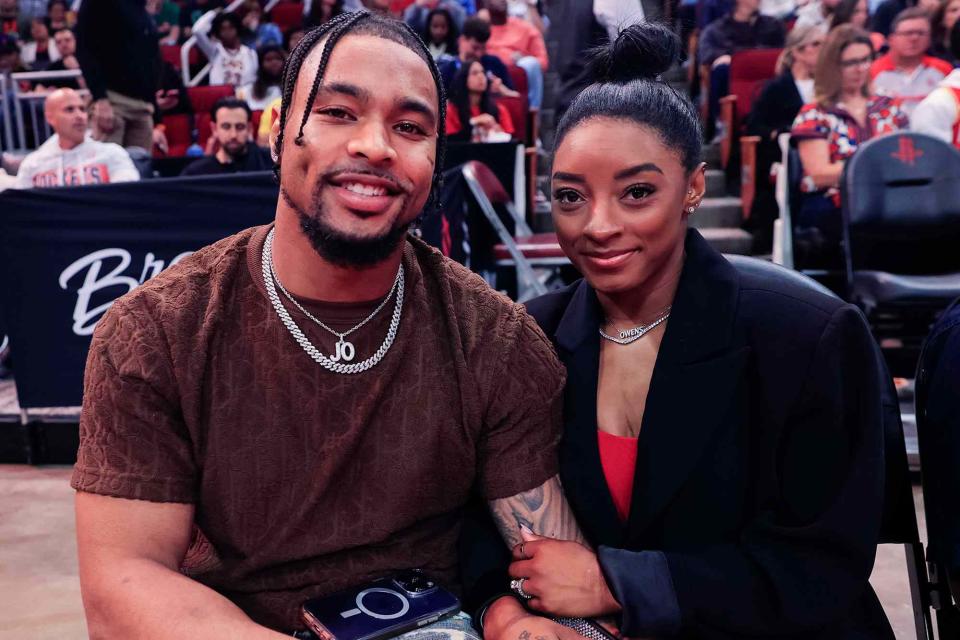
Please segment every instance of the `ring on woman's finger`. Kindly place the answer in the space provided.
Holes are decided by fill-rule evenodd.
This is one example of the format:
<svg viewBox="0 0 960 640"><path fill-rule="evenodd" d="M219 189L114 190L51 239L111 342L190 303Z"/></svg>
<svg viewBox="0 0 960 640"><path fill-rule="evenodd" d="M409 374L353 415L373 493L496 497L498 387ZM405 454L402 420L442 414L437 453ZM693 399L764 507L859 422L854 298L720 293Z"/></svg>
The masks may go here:
<svg viewBox="0 0 960 640"><path fill-rule="evenodd" d="M529 600L533 597L523 589L523 584L526 578L512 579L509 588L519 596L525 600Z"/></svg>

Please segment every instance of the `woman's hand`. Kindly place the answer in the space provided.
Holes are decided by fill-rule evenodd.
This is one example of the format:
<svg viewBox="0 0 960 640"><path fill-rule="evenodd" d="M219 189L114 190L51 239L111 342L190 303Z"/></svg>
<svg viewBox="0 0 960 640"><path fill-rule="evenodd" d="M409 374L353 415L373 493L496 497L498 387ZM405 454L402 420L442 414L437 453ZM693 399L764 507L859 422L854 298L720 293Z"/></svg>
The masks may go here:
<svg viewBox="0 0 960 640"><path fill-rule="evenodd" d="M505 597L496 601L488 608L483 620L484 636L485 640L584 640L581 636L572 630L546 618L530 614L513 597Z"/></svg>
<svg viewBox="0 0 960 640"><path fill-rule="evenodd" d="M621 608L606 583L595 553L583 545L575 542L560 541L533 535L521 530L524 541L513 549L513 562L508 570L512 578L524 578L522 590L533 597L527 604L532 609L560 616L593 618L619 612Z"/></svg>

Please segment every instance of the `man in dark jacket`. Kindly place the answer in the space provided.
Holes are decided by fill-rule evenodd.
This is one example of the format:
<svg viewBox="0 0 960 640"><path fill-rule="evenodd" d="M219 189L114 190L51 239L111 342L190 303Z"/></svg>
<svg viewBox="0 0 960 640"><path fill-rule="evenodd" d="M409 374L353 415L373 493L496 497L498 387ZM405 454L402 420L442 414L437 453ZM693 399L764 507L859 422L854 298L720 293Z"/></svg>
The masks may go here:
<svg viewBox="0 0 960 640"><path fill-rule="evenodd" d="M212 135L219 147L213 155L196 160L185 168L182 175L187 176L207 175L270 170L273 164L267 151L257 146L251 139L251 111L246 102L234 97L226 97L218 100L211 109Z"/></svg>
<svg viewBox="0 0 960 640"><path fill-rule="evenodd" d="M784 46L785 32L782 22L775 18L759 14L759 0L737 0L731 12L722 18L715 21L705 28L699 43L699 64L710 66L710 93L709 116L707 124L708 133L712 133L714 124L719 112L719 98L727 94L729 85L729 68L732 54L741 50L761 48L779 48Z"/></svg>

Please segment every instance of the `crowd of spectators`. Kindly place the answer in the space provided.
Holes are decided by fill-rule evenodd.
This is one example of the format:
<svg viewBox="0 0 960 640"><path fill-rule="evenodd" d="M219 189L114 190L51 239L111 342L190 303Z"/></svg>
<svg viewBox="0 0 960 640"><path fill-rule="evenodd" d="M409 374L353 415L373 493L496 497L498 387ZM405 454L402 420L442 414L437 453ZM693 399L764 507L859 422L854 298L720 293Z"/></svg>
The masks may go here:
<svg viewBox="0 0 960 640"><path fill-rule="evenodd" d="M473 141L509 140L515 129L499 98L518 98L510 68L526 76L526 108L538 108L543 100L544 73L550 65L544 38L549 22L541 0L305 0L301 15L291 22L289 8L262 0L232 3L228 0L52 1L0 0L0 73L32 71L79 71L78 75L20 82L23 91L49 92L59 88L75 89L87 101L88 125L92 139L146 150L155 156L167 154L170 147L163 117L178 114L193 115L179 67L179 48L189 43L201 52L201 61L188 71L192 78L206 62L210 65L200 84L230 85L252 118L247 119L250 144L268 145L270 127L279 113L282 69L287 56L307 31L343 13L364 8L403 20L420 34L437 62L454 107L448 120L451 135ZM224 150L219 122L212 116L206 154L221 165L231 164L238 155ZM193 143L207 139L207 132L193 129ZM287 19L275 19L274 8L286 9ZM598 0L598 6L617 4L623 0ZM640 0L626 0L638 7ZM177 55L164 55L165 48Z"/></svg>

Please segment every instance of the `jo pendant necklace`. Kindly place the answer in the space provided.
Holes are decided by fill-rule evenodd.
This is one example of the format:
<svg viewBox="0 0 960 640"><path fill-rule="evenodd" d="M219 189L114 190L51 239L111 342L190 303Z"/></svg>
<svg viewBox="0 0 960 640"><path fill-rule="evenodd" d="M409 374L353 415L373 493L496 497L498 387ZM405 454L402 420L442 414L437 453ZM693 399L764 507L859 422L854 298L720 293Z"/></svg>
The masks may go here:
<svg viewBox="0 0 960 640"><path fill-rule="evenodd" d="M620 345L629 345L643 337L652 330L664 322L669 318L671 307L667 307L654 321L646 325L642 325L629 329L619 331L617 338L608 334L600 327L599 332L602 338Z"/></svg>
<svg viewBox="0 0 960 640"><path fill-rule="evenodd" d="M357 325L344 332L337 332L307 311L283 286L275 272L272 257L272 247L275 231L271 229L265 241L262 256L262 273L268 296L274 309L285 326L297 342L312 359L325 368L336 373L351 374L363 372L377 365L391 347L396 336L402 311L404 292L404 274L402 263L389 293L373 312ZM385 340L372 356L361 362L350 364L356 356L356 350L352 342L346 340L346 337L363 327L383 309L394 294L396 294L395 306ZM326 356L315 347L296 324L283 304L277 290L278 286L284 296L300 311L318 325L338 338L334 355Z"/></svg>

